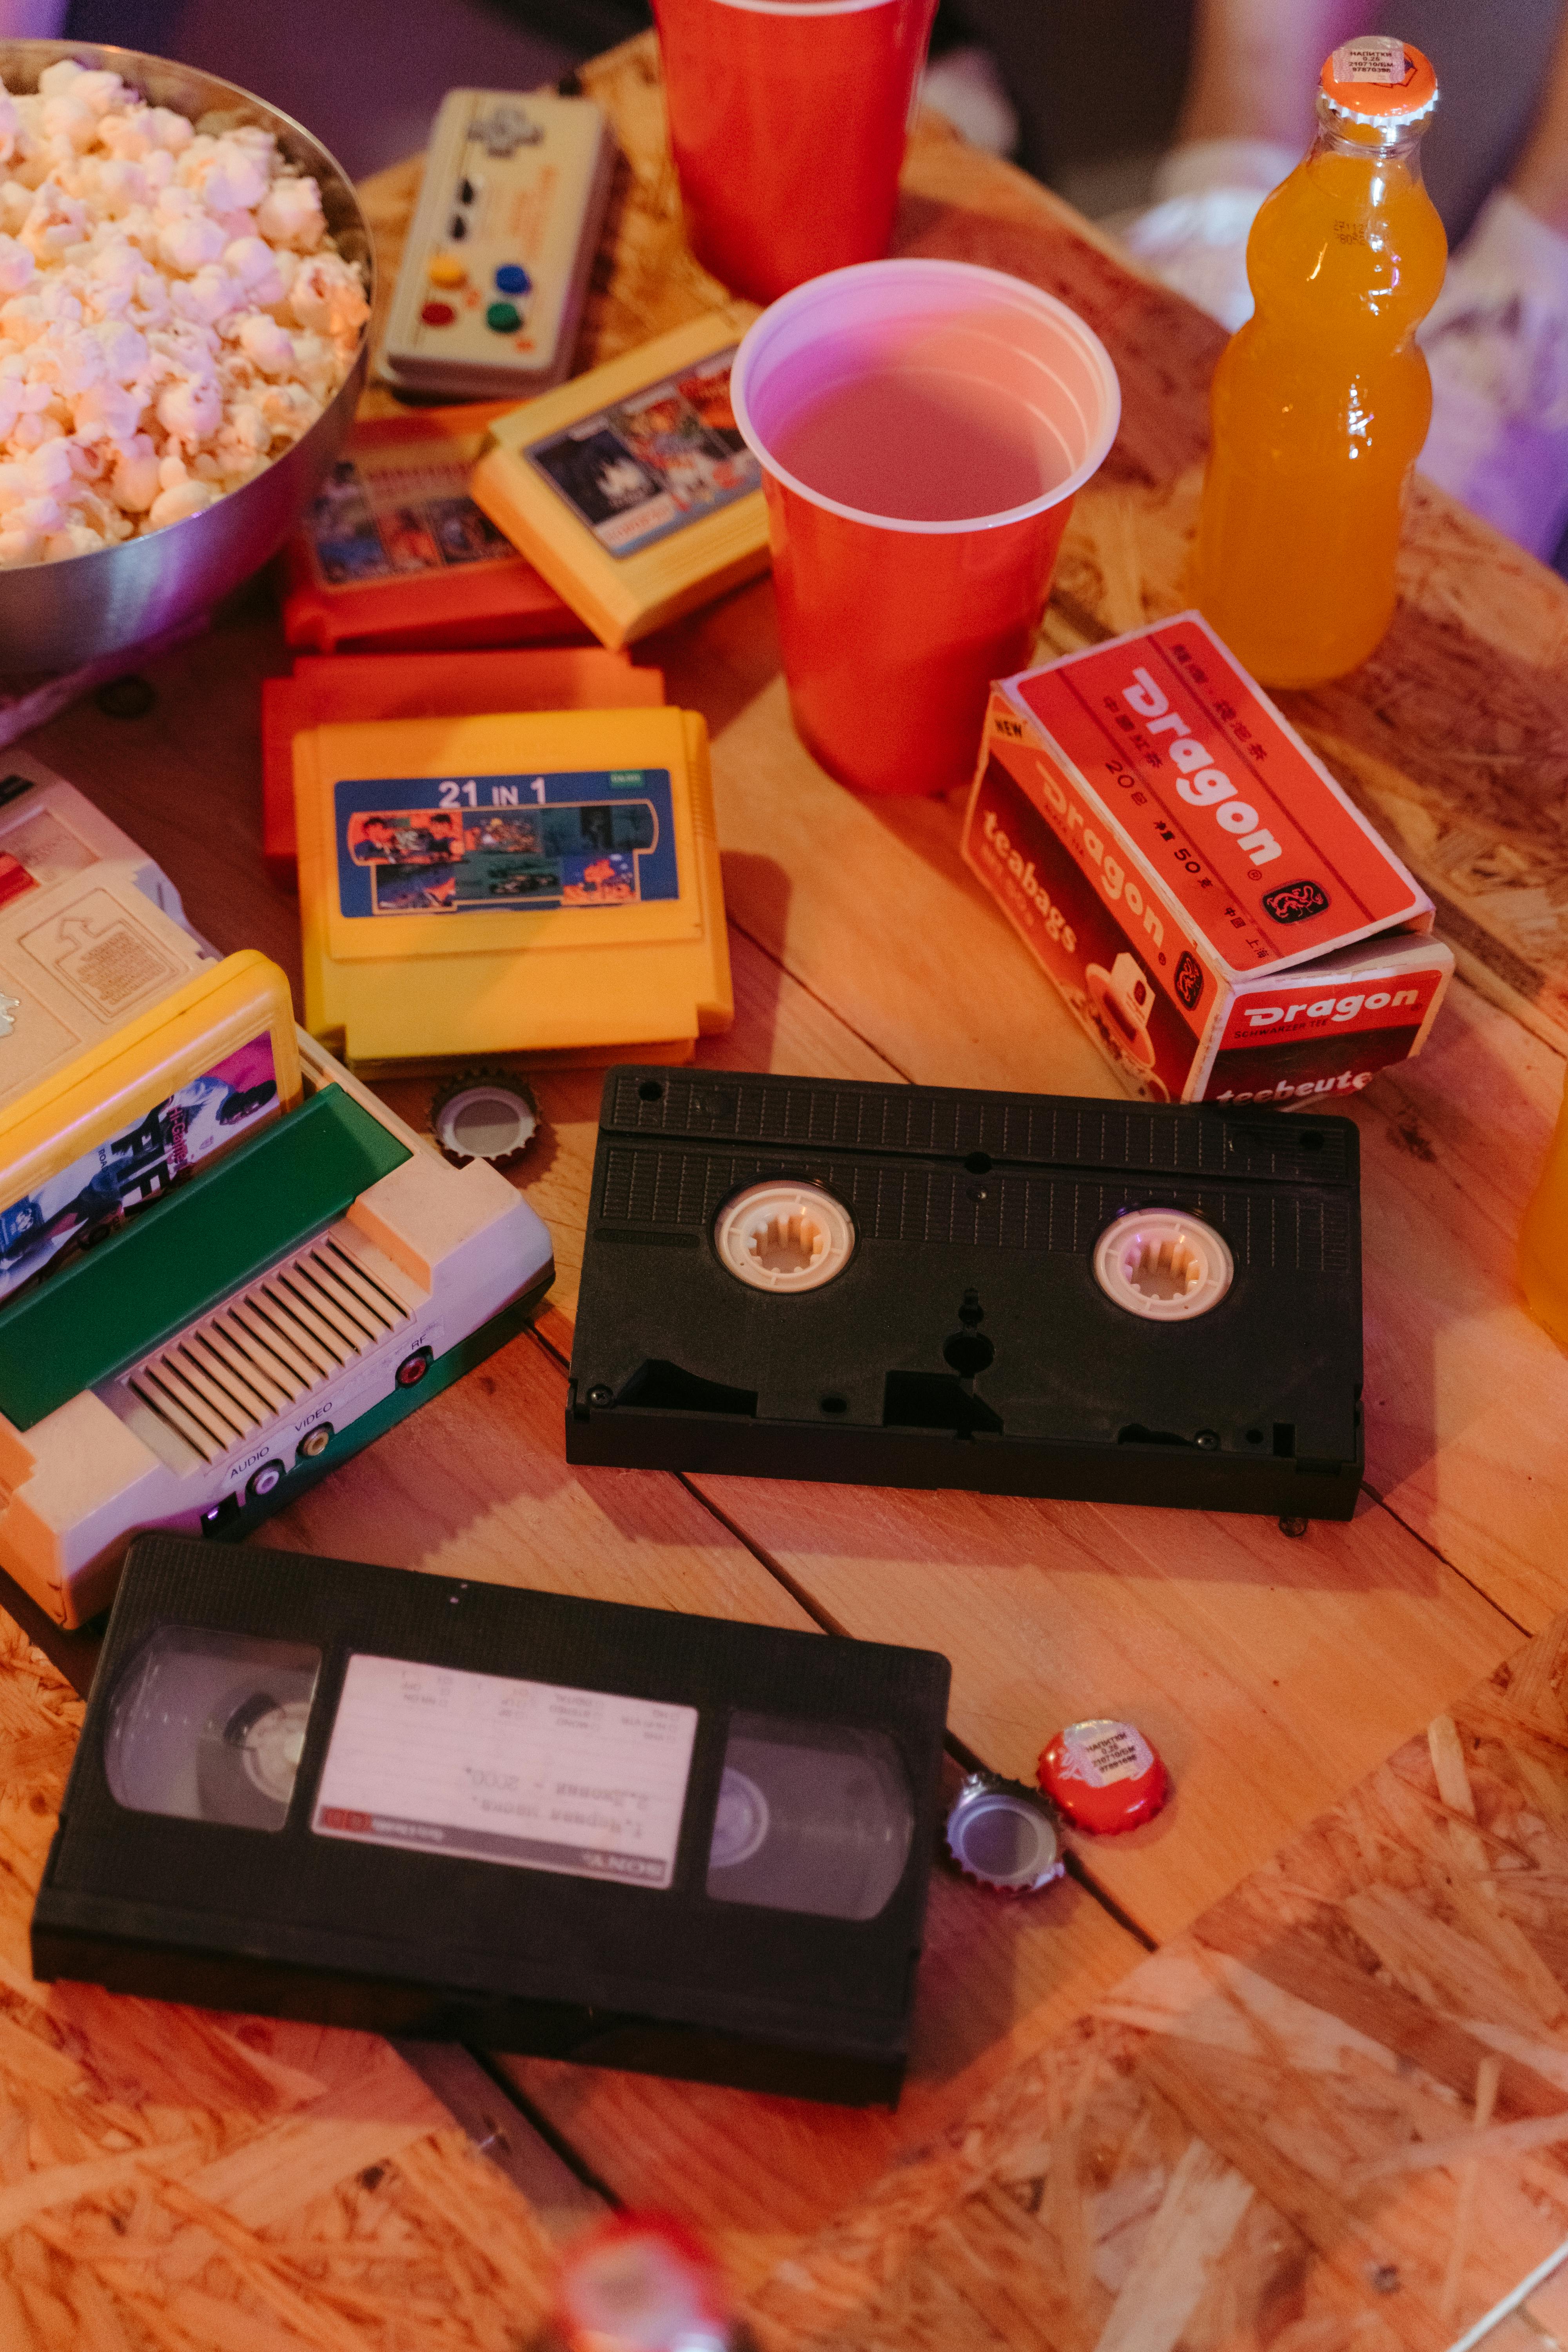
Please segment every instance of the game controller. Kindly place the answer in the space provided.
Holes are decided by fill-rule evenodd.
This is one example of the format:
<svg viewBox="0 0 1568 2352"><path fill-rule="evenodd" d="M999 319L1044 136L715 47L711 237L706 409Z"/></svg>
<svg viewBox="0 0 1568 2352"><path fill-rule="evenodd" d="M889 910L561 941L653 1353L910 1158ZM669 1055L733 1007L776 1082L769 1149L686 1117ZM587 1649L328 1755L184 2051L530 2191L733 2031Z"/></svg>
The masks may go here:
<svg viewBox="0 0 1568 2352"><path fill-rule="evenodd" d="M587 99L459 89L447 93L437 117L416 213L399 272L380 362L381 371L397 389L470 397L527 395L558 384L568 373L613 173L615 144L605 118Z"/></svg>

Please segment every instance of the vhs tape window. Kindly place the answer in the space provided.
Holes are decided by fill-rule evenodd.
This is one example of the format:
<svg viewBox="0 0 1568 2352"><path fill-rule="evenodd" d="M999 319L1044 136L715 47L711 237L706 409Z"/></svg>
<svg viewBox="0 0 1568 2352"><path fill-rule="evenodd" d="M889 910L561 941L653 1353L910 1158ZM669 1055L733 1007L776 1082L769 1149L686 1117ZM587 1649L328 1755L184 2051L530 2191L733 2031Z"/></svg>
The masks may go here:
<svg viewBox="0 0 1568 2352"><path fill-rule="evenodd" d="M710 1847L706 1887L709 1898L847 1920L868 1921L883 1911L902 1880L913 1834L914 1807L906 1772L894 1742L881 1731L738 1712L731 1717L721 1790Z"/></svg>
<svg viewBox="0 0 1568 2352"><path fill-rule="evenodd" d="M304 1644L170 1624L158 1627L132 1661L112 1700L105 1739L105 1773L114 1801L129 1810L270 1832L284 1828L303 1746L321 1661L319 1649Z"/></svg>

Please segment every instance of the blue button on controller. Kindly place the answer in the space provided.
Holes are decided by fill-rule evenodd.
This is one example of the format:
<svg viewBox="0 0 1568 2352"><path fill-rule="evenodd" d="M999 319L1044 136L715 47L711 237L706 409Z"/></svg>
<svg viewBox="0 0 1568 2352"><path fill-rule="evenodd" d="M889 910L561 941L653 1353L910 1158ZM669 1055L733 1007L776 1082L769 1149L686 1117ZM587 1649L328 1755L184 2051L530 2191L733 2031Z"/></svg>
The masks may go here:
<svg viewBox="0 0 1568 2352"><path fill-rule="evenodd" d="M502 265L496 269L493 280L498 290L508 295L524 294L531 290L531 281L526 269L517 263Z"/></svg>

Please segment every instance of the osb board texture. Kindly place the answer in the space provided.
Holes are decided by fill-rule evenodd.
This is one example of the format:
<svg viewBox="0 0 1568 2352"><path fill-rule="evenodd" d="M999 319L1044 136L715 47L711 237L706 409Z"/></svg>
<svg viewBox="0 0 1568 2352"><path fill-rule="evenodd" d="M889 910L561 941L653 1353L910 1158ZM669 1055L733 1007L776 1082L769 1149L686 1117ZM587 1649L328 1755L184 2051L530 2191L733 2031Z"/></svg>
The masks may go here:
<svg viewBox="0 0 1568 2352"><path fill-rule="evenodd" d="M921 2162L889 2177L867 2202L778 2269L753 2299L752 2315L768 2352L1013 2347L1048 2352L1439 2352L1568 2235L1568 1619L1561 1619L1106 1997L1071 2030L1015 2069Z"/></svg>
<svg viewBox="0 0 1568 2352"><path fill-rule="evenodd" d="M1279 694L1282 706L1426 885L1465 973L1560 1048L1568 1048L1568 603L1558 578L1433 488L1418 483L1405 535L1398 615L1382 647L1358 672L1322 689ZM924 115L910 145L894 250L965 259L1010 271L1066 299L1106 341L1123 385L1122 430L1100 477L1079 497L1060 561L1046 649L1136 627L1190 602L1187 563L1207 438L1207 385L1225 332L1180 298L1131 270L1107 239L1020 172L964 146L938 116ZM646 341L724 299L685 247L652 35L610 52L584 72L584 86L612 118L622 152L577 359L579 370ZM420 173L417 161L378 176L366 190L387 299ZM371 414L395 405L379 387L366 397Z"/></svg>
<svg viewBox="0 0 1568 2352"><path fill-rule="evenodd" d="M374 2037L113 1998L91 1987L35 1985L28 1969L26 1925L84 1710L67 1684L0 1614L0 2346L6 2352L506 2352L528 2343L543 2319L553 2269L551 2252L525 2202L385 2042Z"/></svg>

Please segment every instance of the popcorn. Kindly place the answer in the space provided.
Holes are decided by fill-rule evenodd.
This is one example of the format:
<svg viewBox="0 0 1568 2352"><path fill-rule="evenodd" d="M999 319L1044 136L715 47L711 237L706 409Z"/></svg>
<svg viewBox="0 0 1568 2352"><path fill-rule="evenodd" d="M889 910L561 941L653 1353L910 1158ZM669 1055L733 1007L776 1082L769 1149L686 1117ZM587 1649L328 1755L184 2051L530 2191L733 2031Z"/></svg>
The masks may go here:
<svg viewBox="0 0 1568 2352"><path fill-rule="evenodd" d="M368 310L362 279L328 236L317 184L290 171L271 133L255 125L208 134L168 109L149 106L113 72L87 71L68 58L43 69L36 94L0 93L0 569L59 560L165 527L199 512L256 475L307 430L339 390L353 362Z"/></svg>
<svg viewBox="0 0 1568 2352"><path fill-rule="evenodd" d="M252 234L231 240L222 255L224 267L244 288L247 308L254 304L261 312L282 301L288 289L274 254L264 239ZM0 283L4 283L5 258L0 251Z"/></svg>
<svg viewBox="0 0 1568 2352"><path fill-rule="evenodd" d="M312 257L297 269L288 297L288 306L301 325L331 335L336 341L355 334L368 310L358 273L338 255L330 251Z"/></svg>
<svg viewBox="0 0 1568 2352"><path fill-rule="evenodd" d="M256 209L256 230L271 243L306 252L313 251L321 242L326 232L319 189L314 180L296 177L279 177Z"/></svg>
<svg viewBox="0 0 1568 2352"><path fill-rule="evenodd" d="M182 160L178 175L183 185L198 190L206 211L214 216L253 211L268 194L268 175L255 158L230 139L204 142L198 139ZM295 183L289 184L314 186L314 183Z"/></svg>
<svg viewBox="0 0 1568 2352"><path fill-rule="evenodd" d="M221 225L201 213L174 216L159 236L159 254L174 271L186 276L218 259L227 241ZM160 210L172 195L186 193L171 189L160 200Z"/></svg>
<svg viewBox="0 0 1568 2352"><path fill-rule="evenodd" d="M68 248L84 240L89 218L86 204L71 196L52 177L45 180L37 190L20 233L20 239L40 265L62 257Z"/></svg>
<svg viewBox="0 0 1568 2352"><path fill-rule="evenodd" d="M153 530L184 520L202 511L223 494L210 483L197 479L188 479L159 493L149 512L148 524Z"/></svg>
<svg viewBox="0 0 1568 2352"><path fill-rule="evenodd" d="M116 504L127 516L145 513L153 505L161 488L160 463L153 438L144 434L132 433L120 446L110 482L110 495Z"/></svg>
<svg viewBox="0 0 1568 2352"><path fill-rule="evenodd" d="M247 317L237 329L237 341L246 355L263 374L276 377L289 374L294 365L294 341L278 321L264 311L258 311Z"/></svg>
<svg viewBox="0 0 1568 2352"><path fill-rule="evenodd" d="M171 442L193 450L217 433L222 424L224 402L217 381L187 374L173 383L156 403L156 415Z"/></svg>

